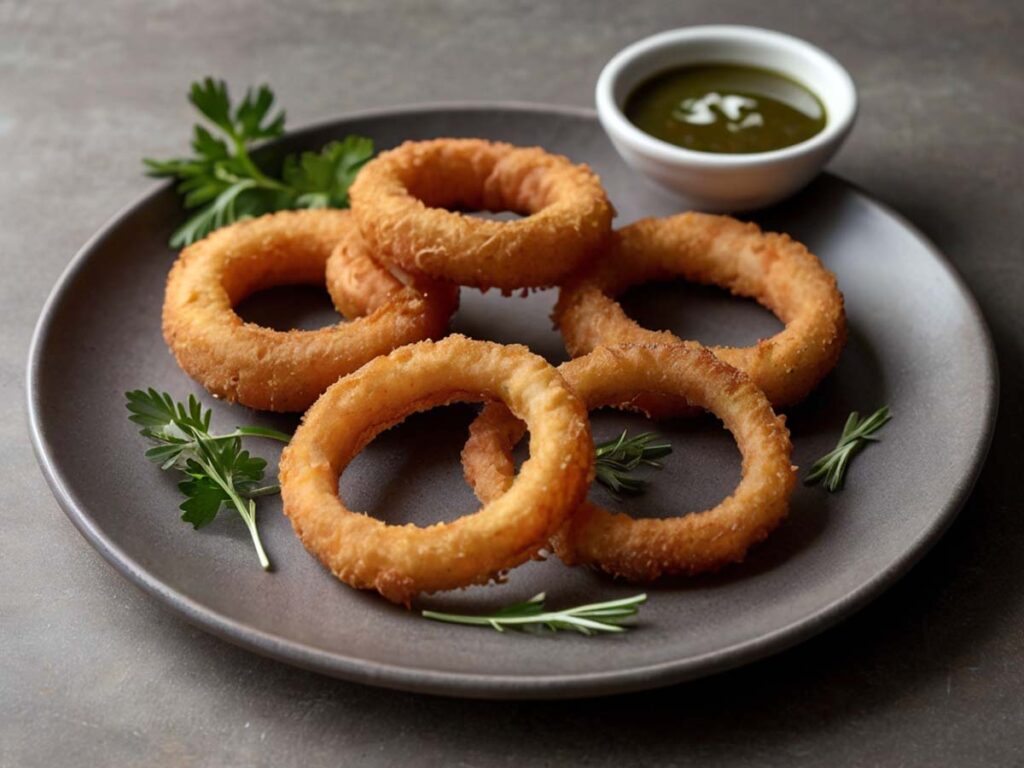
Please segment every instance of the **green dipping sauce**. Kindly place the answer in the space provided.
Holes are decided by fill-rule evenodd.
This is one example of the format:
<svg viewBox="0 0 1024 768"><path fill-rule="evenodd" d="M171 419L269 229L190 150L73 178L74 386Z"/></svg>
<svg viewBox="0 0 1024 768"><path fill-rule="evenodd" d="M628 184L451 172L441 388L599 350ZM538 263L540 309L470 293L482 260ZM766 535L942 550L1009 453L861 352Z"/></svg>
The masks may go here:
<svg viewBox="0 0 1024 768"><path fill-rule="evenodd" d="M783 75L764 69L738 65L691 65L662 72L642 83L628 96L624 111L628 119L643 131L659 139L686 149L711 153L742 154L772 151L802 142L822 131L826 123L826 111L818 97L807 88Z"/></svg>

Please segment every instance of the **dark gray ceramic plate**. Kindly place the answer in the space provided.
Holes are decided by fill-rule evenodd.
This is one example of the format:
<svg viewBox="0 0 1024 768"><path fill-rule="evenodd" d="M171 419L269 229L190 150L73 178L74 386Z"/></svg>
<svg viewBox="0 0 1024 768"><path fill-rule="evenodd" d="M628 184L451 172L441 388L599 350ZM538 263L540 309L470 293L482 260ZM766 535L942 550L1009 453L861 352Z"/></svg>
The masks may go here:
<svg viewBox="0 0 1024 768"><path fill-rule="evenodd" d="M117 217L77 255L43 310L28 365L31 426L39 458L58 501L89 542L125 576L194 623L232 642L290 663L364 683L443 694L497 698L586 696L663 685L749 662L805 639L863 605L908 569L947 527L969 492L986 453L996 408L997 380L992 345L977 306L945 259L904 220L841 180L826 175L791 202L756 217L762 224L791 233L809 245L836 274L846 297L851 333L841 364L810 399L790 413L796 461L802 468L833 446L848 412L890 404L895 417L879 444L857 458L842 494L799 487L787 522L740 565L714 576L655 586L635 630L621 636L527 635L437 624L339 583L303 550L274 498L261 503L260 526L276 572L261 572L241 522L227 513L200 533L178 520L175 480L145 462L143 442L125 416L122 392L155 384L181 397L195 391L214 406L216 425L256 422L291 429L296 419L258 415L211 400L176 367L160 336L163 280L175 256L165 244L181 215L175 193L163 186ZM602 176L623 224L639 217L675 213L677 206L621 164L591 113L513 105L412 108L354 116L294 134L269 152L315 147L351 132L372 136L381 149L408 139L464 134L538 145L591 164ZM372 443L342 478L342 492L351 503L393 522L448 520L475 509L457 459L473 409L455 406L415 417ZM645 497L624 507L635 514L671 515L715 504L739 479L738 454L728 434L711 419L658 425L677 448ZM638 320L708 342L749 343L779 327L776 319L752 303L730 299L719 292L670 284L633 292L626 300ZM477 611L546 591L555 606L635 594L637 589L552 560L514 570L508 584L435 597L424 604ZM556 362L565 356L550 322L551 291L515 299L466 290L454 329L478 337L526 344ZM322 290L284 288L248 300L239 312L249 319L281 326L314 326L336 320ZM602 439L641 419L597 413L594 430ZM273 461L278 449L269 443L257 449ZM598 488L599 501L614 503Z"/></svg>

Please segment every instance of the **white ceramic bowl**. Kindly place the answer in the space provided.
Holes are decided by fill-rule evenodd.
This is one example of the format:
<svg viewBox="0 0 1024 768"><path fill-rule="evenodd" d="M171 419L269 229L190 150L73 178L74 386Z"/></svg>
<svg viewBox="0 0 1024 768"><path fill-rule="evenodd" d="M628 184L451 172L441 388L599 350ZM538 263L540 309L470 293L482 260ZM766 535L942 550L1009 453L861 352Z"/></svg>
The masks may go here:
<svg viewBox="0 0 1024 768"><path fill-rule="evenodd" d="M852 127L858 107L855 87L850 75L834 58L812 45L793 36L753 27L710 24L667 31L636 42L618 53L602 70L595 89L598 117L618 152L629 165L662 186L680 195L687 207L708 211L742 211L762 207L783 199L805 186L834 154ZM811 89L826 107L826 125L820 133L800 143L775 151L746 154L717 154L684 149L651 136L629 121L623 111L625 101L634 88L652 75L678 66L710 63L749 65L779 72Z"/></svg>

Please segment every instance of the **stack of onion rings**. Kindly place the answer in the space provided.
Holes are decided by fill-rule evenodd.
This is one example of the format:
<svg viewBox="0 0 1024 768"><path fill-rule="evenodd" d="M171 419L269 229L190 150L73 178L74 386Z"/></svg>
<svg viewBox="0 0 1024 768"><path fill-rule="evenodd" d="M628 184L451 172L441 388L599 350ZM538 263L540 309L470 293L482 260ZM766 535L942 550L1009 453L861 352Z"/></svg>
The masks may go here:
<svg viewBox="0 0 1024 768"><path fill-rule="evenodd" d="M566 281L553 314L571 356L586 354L598 346L625 343L678 344L681 340L670 332L646 330L630 319L613 297L638 284L675 277L726 288L736 295L752 298L776 314L787 328L749 348L713 347L712 351L721 359L748 374L775 407L789 406L803 399L836 364L847 337L843 299L833 275L804 246L785 235L762 232L756 225L743 223L729 217L688 213L662 219L644 219L616 232L604 257Z"/></svg>
<svg viewBox="0 0 1024 768"><path fill-rule="evenodd" d="M285 511L307 549L318 557L338 578L356 588L375 589L391 601L408 604L416 594L485 583L536 555L584 498L592 475L594 456L585 408L550 364L521 346L504 346L454 335L437 342L421 342L380 357L331 386L306 414L280 461L280 478ZM338 497L338 478L350 461L376 435L412 413L455 401L478 401L488 398L498 398L529 427L531 456L502 497L488 503L475 514L427 527L387 525L366 515L350 511Z"/></svg>
<svg viewBox="0 0 1024 768"><path fill-rule="evenodd" d="M352 209L374 258L407 270L470 286L507 290L554 285L595 256L609 236L613 211L598 177L587 168L538 148L525 148L477 139L441 139L407 143L376 157L361 170L350 191ZM509 210L529 215L517 221L481 220L445 208L494 211Z"/></svg>
<svg viewBox="0 0 1024 768"><path fill-rule="evenodd" d="M584 502L553 540L554 550L566 564L591 564L613 575L634 581L651 581L664 575L706 572L743 559L749 547L765 538L786 515L795 480L795 468L790 464L791 444L783 419L775 415L765 397L749 378L697 345L651 346L600 347L591 354L565 363L557 370L590 410L604 406L636 409L636 393L654 393L682 398L717 415L734 436L743 457L741 481L733 494L712 509L669 519L637 519L605 510L588 501ZM503 498L515 475L511 451L523 435L525 427L504 405L490 403L472 425L463 456L466 479L484 503Z"/></svg>
<svg viewBox="0 0 1024 768"><path fill-rule="evenodd" d="M360 248L359 235L350 213L341 211L286 211L227 226L184 250L174 265L168 279L163 310L163 334L182 369L217 396L258 409L273 411L301 411L308 407L333 382L367 362L402 345L443 334L455 306L450 291L419 292L414 286L390 292L371 313L350 322L315 330L279 331L244 322L232 309L239 301L256 291L283 284L324 284L327 260L336 247Z"/></svg>

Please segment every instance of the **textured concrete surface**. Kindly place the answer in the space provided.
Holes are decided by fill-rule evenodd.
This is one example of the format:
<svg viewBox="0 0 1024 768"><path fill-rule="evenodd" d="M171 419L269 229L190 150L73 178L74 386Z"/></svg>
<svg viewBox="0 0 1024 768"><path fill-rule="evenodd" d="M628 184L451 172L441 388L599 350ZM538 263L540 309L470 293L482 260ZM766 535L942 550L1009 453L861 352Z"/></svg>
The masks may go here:
<svg viewBox="0 0 1024 768"><path fill-rule="evenodd" d="M1024 505L1019 491L1024 277L1024 198L1020 184L1024 137L1024 6L1010 2L888 2L789 4L735 0L572 4L499 2L364 3L134 2L127 0L68 3L0 0L0 260L0 397L7 404L0 439L0 766L121 765L561 765L1020 765L1024 760L1024 597L1019 563L1024 562ZM274 85L294 126L359 108L433 100L516 99L587 105L599 66L622 45L659 29L703 22L742 22L789 31L825 46L850 68L860 87L862 114L853 137L831 167L908 215L954 260L979 300L997 340L1003 384L1002 409L990 459L969 504L947 536L905 580L852 620L783 656L701 682L640 695L578 703L502 704L428 699L345 684L263 660L194 630L130 587L86 545L54 503L32 458L25 429L23 378L30 330L52 284L74 252L100 224L152 184L140 175L139 157L179 152L191 117L182 94L190 79L210 72L237 86L265 80Z"/></svg>

